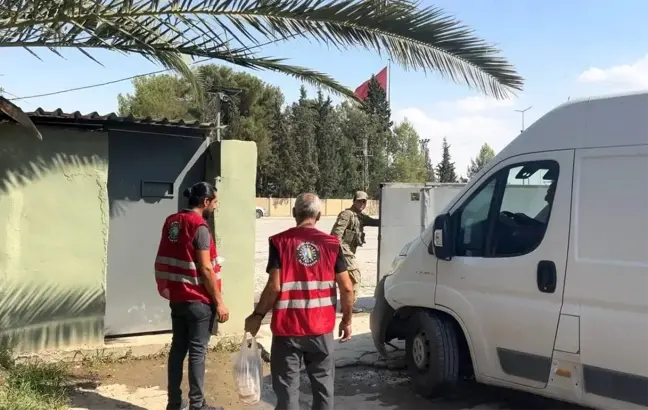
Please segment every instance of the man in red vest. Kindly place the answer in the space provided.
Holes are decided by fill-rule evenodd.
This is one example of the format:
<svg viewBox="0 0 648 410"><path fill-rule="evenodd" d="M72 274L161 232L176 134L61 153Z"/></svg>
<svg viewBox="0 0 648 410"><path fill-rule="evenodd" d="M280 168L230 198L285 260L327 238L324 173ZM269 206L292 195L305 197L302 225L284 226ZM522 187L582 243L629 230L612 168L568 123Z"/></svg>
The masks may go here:
<svg viewBox="0 0 648 410"><path fill-rule="evenodd" d="M228 321L229 314L222 297L222 287L215 243L208 228L206 220L215 210L217 203L216 187L208 183L201 182L185 190L184 194L189 200L189 208L169 216L165 221L155 263L155 276L159 294L170 301L173 337L168 362L168 401L167 410L215 410L219 408L207 405L204 399L205 356L214 325L215 320L221 323ZM188 352L189 358L188 372L189 382L189 404L183 401L181 388L184 360Z"/></svg>
<svg viewBox="0 0 648 410"><path fill-rule="evenodd" d="M339 326L339 334L343 343L351 338L351 322L353 306L353 287L338 239L315 228L315 224L320 220L321 200L314 194L302 194L296 199L293 211L297 226L271 237L267 270L269 278L255 311L246 320L245 329L254 335L258 332L262 320L269 310L273 309L271 327L273 335L271 351L271 363L272 385L277 398L276 410L299 410L300 371L303 361L311 382L313 398L312 410L334 410L334 377L335 363L333 355L336 314L336 282L340 291L342 303L342 319Z"/></svg>

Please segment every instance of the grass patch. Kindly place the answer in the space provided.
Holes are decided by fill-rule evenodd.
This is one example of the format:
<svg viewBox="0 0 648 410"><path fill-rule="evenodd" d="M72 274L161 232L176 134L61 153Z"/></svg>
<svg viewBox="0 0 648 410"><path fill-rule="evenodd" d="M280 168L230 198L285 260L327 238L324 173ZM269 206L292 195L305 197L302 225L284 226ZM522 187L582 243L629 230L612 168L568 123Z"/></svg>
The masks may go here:
<svg viewBox="0 0 648 410"><path fill-rule="evenodd" d="M10 349L0 347L0 410L61 410L66 409L69 401L69 390L67 384L69 373L66 365L58 363L46 363L40 360L32 360L16 363Z"/></svg>
<svg viewBox="0 0 648 410"><path fill-rule="evenodd" d="M82 366L90 368L96 368L105 365L123 363L134 358L131 349L128 349L123 355L118 355L113 352L109 352L107 353L105 349L97 349L96 352L90 353L85 353L81 351L76 351L72 360L73 362L79 360Z"/></svg>

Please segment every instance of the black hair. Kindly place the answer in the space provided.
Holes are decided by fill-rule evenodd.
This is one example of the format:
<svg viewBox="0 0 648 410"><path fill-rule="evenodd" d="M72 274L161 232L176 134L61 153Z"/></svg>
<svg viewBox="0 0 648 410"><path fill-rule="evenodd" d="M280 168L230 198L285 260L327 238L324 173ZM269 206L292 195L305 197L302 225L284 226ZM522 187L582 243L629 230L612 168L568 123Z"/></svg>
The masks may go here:
<svg viewBox="0 0 648 410"><path fill-rule="evenodd" d="M202 204L205 199L215 199L217 190L214 185L207 182L198 182L191 187L184 190L183 195L189 199L189 207L196 207Z"/></svg>

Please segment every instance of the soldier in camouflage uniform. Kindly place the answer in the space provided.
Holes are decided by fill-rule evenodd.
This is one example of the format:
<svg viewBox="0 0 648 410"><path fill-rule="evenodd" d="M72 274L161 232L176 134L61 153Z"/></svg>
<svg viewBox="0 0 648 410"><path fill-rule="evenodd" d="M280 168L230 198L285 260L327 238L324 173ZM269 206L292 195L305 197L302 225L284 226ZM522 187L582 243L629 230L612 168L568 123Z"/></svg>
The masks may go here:
<svg viewBox="0 0 648 410"><path fill-rule="evenodd" d="M379 220L362 213L366 206L368 197L367 193L359 191L355 193L353 205L349 208L342 211L338 216L331 233L339 239L347 265L349 274L353 284L354 294L354 305L357 300L358 289L361 281L361 274L355 256L357 247L362 246L365 242L364 226L379 226ZM363 310L354 306L354 314Z"/></svg>

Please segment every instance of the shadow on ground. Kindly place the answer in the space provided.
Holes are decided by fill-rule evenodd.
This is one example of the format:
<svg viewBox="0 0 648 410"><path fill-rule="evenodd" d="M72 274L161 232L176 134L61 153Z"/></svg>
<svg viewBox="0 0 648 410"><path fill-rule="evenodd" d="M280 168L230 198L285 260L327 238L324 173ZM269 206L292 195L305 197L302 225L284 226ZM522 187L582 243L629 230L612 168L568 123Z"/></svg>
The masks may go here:
<svg viewBox="0 0 648 410"><path fill-rule="evenodd" d="M404 343L396 343L400 349L392 352L393 359L386 361L375 352L370 332L353 336L352 341L336 346L335 409L351 409L374 410L387 408L397 410L413 410L444 409L455 410L478 409L482 410L495 409L520 410L529 409L583 409L578 406L512 390L483 385L468 381L459 389L442 397L431 399L420 396L413 390L404 360ZM308 410L312 401L310 382L305 372L301 372L301 410ZM262 398L265 406L274 405L276 401L270 376L265 377Z"/></svg>
<svg viewBox="0 0 648 410"><path fill-rule="evenodd" d="M70 405L72 410L78 409L87 410L105 410L109 409L140 410L149 410L149 409L123 401L107 397L106 397L95 391L81 390L83 391L77 391L73 396Z"/></svg>

